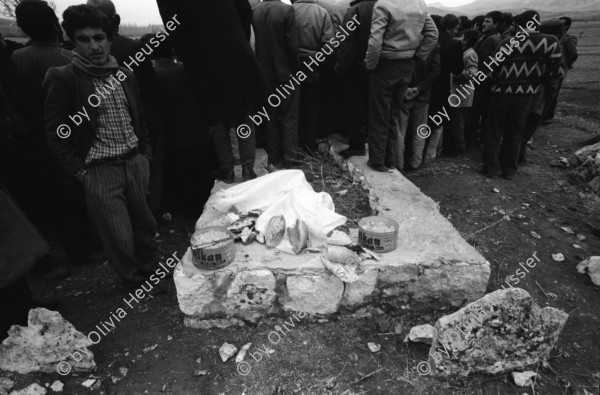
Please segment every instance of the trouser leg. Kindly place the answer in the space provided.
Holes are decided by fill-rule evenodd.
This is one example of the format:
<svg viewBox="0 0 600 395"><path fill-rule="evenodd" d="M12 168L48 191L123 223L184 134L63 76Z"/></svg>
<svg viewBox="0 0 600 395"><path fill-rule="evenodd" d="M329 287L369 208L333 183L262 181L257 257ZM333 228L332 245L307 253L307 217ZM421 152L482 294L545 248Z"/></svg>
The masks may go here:
<svg viewBox="0 0 600 395"><path fill-rule="evenodd" d="M489 111L487 118L487 123L483 137L483 141L484 145L482 155L484 170L491 173L495 173L500 169L499 156L508 114L508 107L511 100L504 95L496 94L491 96Z"/></svg>
<svg viewBox="0 0 600 395"><path fill-rule="evenodd" d="M138 267L145 273L150 273L158 263L158 250L154 238L157 227L154 217L149 207L145 202L145 195L148 188L148 181L150 170L150 165L147 158L141 155L137 155L127 161L125 170L126 180L125 196L127 200L127 205L132 227L135 251Z"/></svg>
<svg viewBox="0 0 600 395"><path fill-rule="evenodd" d="M126 194L128 186L128 179L124 164L104 164L89 167L84 183L87 207L91 218L98 230L105 251L110 263L123 281L127 282L134 282L139 280L142 275L136 256L136 242ZM146 172L143 197L138 197L146 207L147 212L152 217L146 201L146 196L149 174Z"/></svg>
<svg viewBox="0 0 600 395"><path fill-rule="evenodd" d="M418 130L421 125L427 125L428 115L429 103L416 101L413 105L408 125L408 133L410 133L412 137L411 142L412 147L410 156L408 162L411 167L415 168L419 168L422 163L426 138L424 135L419 136Z"/></svg>
<svg viewBox="0 0 600 395"><path fill-rule="evenodd" d="M393 128L396 129L397 135L397 143L396 164L396 168L400 170L404 169L405 149L405 143L406 137L409 121L413 107L415 103L414 101L404 101L396 117L392 119Z"/></svg>
<svg viewBox="0 0 600 395"><path fill-rule="evenodd" d="M368 76L363 71L356 71L351 73L343 79L343 95L342 99L343 103L343 111L345 122L345 127L348 132L349 140L349 150L364 150L367 137L365 130L365 126L367 126L368 100Z"/></svg>
<svg viewBox="0 0 600 395"><path fill-rule="evenodd" d="M149 207L153 213L157 213L160 211L163 197L164 179L164 136L162 133L158 133L153 137L152 152L153 160L151 164L150 187L150 192L147 198Z"/></svg>
<svg viewBox="0 0 600 395"><path fill-rule="evenodd" d="M234 162L233 153L231 145L231 140L229 134L229 129L223 122L210 127L210 134L214 144L217 155L220 171L228 171L234 169Z"/></svg>
<svg viewBox="0 0 600 395"><path fill-rule="evenodd" d="M254 168L256 153L256 127L251 123L244 123L245 126L243 128L249 127L249 133L242 132L242 129L238 129L241 123L238 119L233 126L236 131L239 149L240 160L242 167ZM247 119L244 117L240 119Z"/></svg>
<svg viewBox="0 0 600 395"><path fill-rule="evenodd" d="M288 161L293 159L298 148L298 138L299 132L298 133L299 120L299 101L300 97L299 93L295 92L282 104L282 106L279 114L281 119L281 145L283 160Z"/></svg>
<svg viewBox="0 0 600 395"><path fill-rule="evenodd" d="M369 133L368 137L369 147L369 161L376 166L385 165L395 165L397 148L396 133L391 124L393 115L400 110L412 73L412 63L407 60L399 60L393 61L381 59L376 69L369 74Z"/></svg>
<svg viewBox="0 0 600 395"><path fill-rule="evenodd" d="M522 144L524 143L524 139L526 125L532 100L532 96L522 96L518 97L513 97L511 101L511 107L510 116L507 117L500 156L500 164L502 171L505 176L512 176L517 172L519 155L521 151Z"/></svg>
<svg viewBox="0 0 600 395"><path fill-rule="evenodd" d="M263 129L264 131L264 138L265 150L267 154L269 163L279 163L282 161L281 136L281 131L282 127L280 117L279 119L280 108L274 108L269 111L270 120L266 122Z"/></svg>

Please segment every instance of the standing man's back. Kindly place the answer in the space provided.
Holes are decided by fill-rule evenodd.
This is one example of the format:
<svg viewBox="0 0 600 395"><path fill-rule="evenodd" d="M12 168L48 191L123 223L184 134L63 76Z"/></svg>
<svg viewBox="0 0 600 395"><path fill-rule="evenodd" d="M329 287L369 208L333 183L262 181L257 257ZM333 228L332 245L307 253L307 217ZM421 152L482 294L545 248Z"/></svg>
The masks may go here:
<svg viewBox="0 0 600 395"><path fill-rule="evenodd" d="M299 65L298 42L294 7L283 3L278 0L267 0L258 5L254 10L253 19L253 25L256 36L256 55L263 71L273 90L287 82L297 73ZM298 116L299 94L294 91L284 99L279 107L268 109L269 117L265 126L265 147L268 157L270 171L289 166L298 144Z"/></svg>
<svg viewBox="0 0 600 395"><path fill-rule="evenodd" d="M374 7L369 42L364 64L369 72L369 158L368 165L376 171L387 172L396 165L397 137L395 129L391 127L392 118L398 114L412 75L412 62L415 57L425 61L437 44L438 32L432 19L427 13L427 8L423 0L408 0L401 3L394 0L378 0Z"/></svg>
<svg viewBox="0 0 600 395"><path fill-rule="evenodd" d="M317 4L317 0L297 0L294 4L296 27L298 37L299 55L303 70L307 78L302 84L300 92L300 105L299 135L300 145L309 152L317 150L317 135L319 116L319 109L321 102L321 71L311 58L328 42L333 38L335 33L331 18L326 9ZM322 63L333 62L335 57L331 56ZM330 53L334 50L330 49Z"/></svg>

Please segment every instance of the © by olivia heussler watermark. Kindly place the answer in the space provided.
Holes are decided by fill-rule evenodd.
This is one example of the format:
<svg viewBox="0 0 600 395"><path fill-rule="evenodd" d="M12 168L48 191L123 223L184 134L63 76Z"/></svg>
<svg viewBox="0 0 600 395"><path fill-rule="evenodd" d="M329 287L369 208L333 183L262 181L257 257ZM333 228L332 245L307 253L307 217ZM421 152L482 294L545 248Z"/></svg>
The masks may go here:
<svg viewBox="0 0 600 395"><path fill-rule="evenodd" d="M304 71L298 70L294 75L290 75L290 79L276 88L274 93L267 97L268 106L264 106L254 114L249 116L249 120L257 127L264 122L272 121L268 110L277 108L293 95L300 86L308 77ZM303 61L303 65L312 73L331 55L334 54L334 49L339 47L342 42L344 42L357 27L356 25L360 25L360 21L356 19L359 15L356 15L345 24L340 26L340 30L322 46L320 50ZM235 129L240 138L248 138L252 132L249 124L241 124Z"/></svg>
<svg viewBox="0 0 600 395"><path fill-rule="evenodd" d="M146 56L150 56L167 38L180 24L177 18L177 14L173 14L175 15L165 24L166 30L158 31L155 36L150 39L148 44L145 45L127 60L123 61L123 66L133 72L133 64L138 67L146 60ZM102 101L112 94L121 83L127 80L128 76L121 69L108 78L100 88L96 88L94 92L88 96L87 103L93 108L97 108L101 105ZM80 126L83 122L92 120L90 114L85 105L74 114L68 116L70 123L65 123L58 126L56 132L59 138L66 139L70 137L72 132L71 122L76 127Z"/></svg>
<svg viewBox="0 0 600 395"><path fill-rule="evenodd" d="M524 279L529 272L527 267L531 268L535 268L535 267L540 260L537 256L537 250L532 255L532 257L527 259L526 262L519 262L520 268L516 270L514 275L507 276L508 280L505 280L501 285L503 289L508 288L503 284L506 283L511 289L519 283L521 279Z"/></svg>
<svg viewBox="0 0 600 395"><path fill-rule="evenodd" d="M160 282L162 279L166 278L170 271L176 267L180 260L177 256L177 252L175 252L164 262L159 262L158 267L152 275L134 291L130 292L123 300L131 311L139 304L141 300L146 298L151 299L152 297L150 293ZM127 310L123 307L119 307L115 312L110 311L110 315L107 320L102 321L95 326L94 330L90 331L87 336L92 345L98 344L102 339L110 334L116 328L117 324L128 315ZM87 357L91 358L93 354L85 347L70 352L70 358L76 363L82 362ZM62 361L57 364L56 371L61 375L67 375L72 371L73 367L69 360Z"/></svg>
<svg viewBox="0 0 600 395"><path fill-rule="evenodd" d="M541 24L539 20L535 16L524 27L520 26L514 37L506 40L499 48L494 55L491 55L488 60L482 63L489 69L487 73L481 70L471 75L469 81L459 86L456 90L457 94L451 94L447 100L449 105L454 108L458 107L474 93L479 86L492 76L493 71L502 64L506 60L506 56L509 56L528 38L535 27ZM436 127L440 127L444 122L450 121L450 114L444 105L441 110L434 114L429 115L429 119ZM431 127L426 124L422 124L417 129L418 138L428 138L431 134Z"/></svg>

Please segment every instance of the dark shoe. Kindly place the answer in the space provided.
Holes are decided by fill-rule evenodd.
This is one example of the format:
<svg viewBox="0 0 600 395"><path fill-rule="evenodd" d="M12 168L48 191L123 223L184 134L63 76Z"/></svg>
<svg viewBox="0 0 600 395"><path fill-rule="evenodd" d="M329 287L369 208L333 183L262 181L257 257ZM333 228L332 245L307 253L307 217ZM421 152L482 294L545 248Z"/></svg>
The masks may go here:
<svg viewBox="0 0 600 395"><path fill-rule="evenodd" d="M282 163L278 162L268 162L267 166L267 170L270 174L271 173L278 171L283 170L287 167L284 167Z"/></svg>
<svg viewBox="0 0 600 395"><path fill-rule="evenodd" d="M497 171L493 171L486 168L482 168L484 169L480 170L480 174L484 175L486 177L491 178L495 178L497 174Z"/></svg>
<svg viewBox="0 0 600 395"><path fill-rule="evenodd" d="M346 159L347 159L353 156L365 156L366 154L366 149L353 149L349 148L340 151L339 154Z"/></svg>
<svg viewBox="0 0 600 395"><path fill-rule="evenodd" d="M383 165L373 165L370 160L367 163L368 166L374 170L380 172L385 173L387 173L391 170Z"/></svg>
<svg viewBox="0 0 600 395"><path fill-rule="evenodd" d="M510 174L503 174L502 177L507 180L513 180L514 176L514 174L508 175Z"/></svg>
<svg viewBox="0 0 600 395"><path fill-rule="evenodd" d="M546 126L552 124L554 120L552 119L547 119L543 121L542 124L544 126Z"/></svg>
<svg viewBox="0 0 600 395"><path fill-rule="evenodd" d="M242 176L245 181L246 181L258 178L257 177L256 173L255 173L253 168L249 167L243 167L242 170Z"/></svg>
<svg viewBox="0 0 600 395"><path fill-rule="evenodd" d="M235 178L235 174L233 170L233 169L229 170L222 170L214 172L213 175L215 179L222 181L227 184L231 184L234 182Z"/></svg>

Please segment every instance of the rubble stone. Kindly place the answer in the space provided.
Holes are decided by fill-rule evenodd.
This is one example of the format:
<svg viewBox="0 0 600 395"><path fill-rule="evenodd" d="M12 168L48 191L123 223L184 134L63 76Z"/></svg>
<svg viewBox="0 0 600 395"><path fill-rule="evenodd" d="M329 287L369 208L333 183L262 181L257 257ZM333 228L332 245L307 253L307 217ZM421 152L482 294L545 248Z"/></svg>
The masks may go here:
<svg viewBox="0 0 600 395"><path fill-rule="evenodd" d="M460 375L465 376L477 372L495 374L517 370L523 370L548 356L555 344L569 314L551 307L540 308L526 291L518 288L511 288L491 293L452 314L442 317L436 322L433 342L430 352L430 363L434 368L431 374L439 376Z"/></svg>
<svg viewBox="0 0 600 395"><path fill-rule="evenodd" d="M91 340L76 329L58 313L42 308L29 310L28 327L14 326L9 330L9 336L0 346L0 370L15 372L25 374L34 372L55 373L59 363L66 362L70 364L73 370L82 372L87 371L93 371L97 368L91 351L79 352L79 362L72 358L71 354L88 347L93 344Z"/></svg>
<svg viewBox="0 0 600 395"><path fill-rule="evenodd" d="M412 327L407 337L411 342L422 342L431 345L434 335L434 328L431 324L427 324L423 325Z"/></svg>
<svg viewBox="0 0 600 395"><path fill-rule="evenodd" d="M47 394L47 390L43 387L36 383L34 383L23 389L16 391L11 392L10 395L45 395Z"/></svg>
<svg viewBox="0 0 600 395"><path fill-rule="evenodd" d="M581 262L577 267L579 273L583 274L587 272L590 277L592 281L595 285L600 286L600 256L593 256L588 258Z"/></svg>

